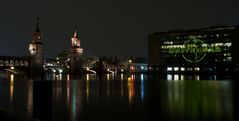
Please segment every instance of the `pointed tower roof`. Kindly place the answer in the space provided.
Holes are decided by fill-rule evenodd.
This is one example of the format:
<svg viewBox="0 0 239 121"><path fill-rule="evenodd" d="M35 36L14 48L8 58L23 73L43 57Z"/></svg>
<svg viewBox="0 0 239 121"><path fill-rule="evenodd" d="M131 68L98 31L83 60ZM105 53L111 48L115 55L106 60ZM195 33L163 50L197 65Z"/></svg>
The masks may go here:
<svg viewBox="0 0 239 121"><path fill-rule="evenodd" d="M75 26L75 30L73 38L74 37L75 38L79 38L78 32L78 28L76 24Z"/></svg>
<svg viewBox="0 0 239 121"><path fill-rule="evenodd" d="M40 32L39 23L39 17L37 17L36 20L36 25L34 33L35 32Z"/></svg>

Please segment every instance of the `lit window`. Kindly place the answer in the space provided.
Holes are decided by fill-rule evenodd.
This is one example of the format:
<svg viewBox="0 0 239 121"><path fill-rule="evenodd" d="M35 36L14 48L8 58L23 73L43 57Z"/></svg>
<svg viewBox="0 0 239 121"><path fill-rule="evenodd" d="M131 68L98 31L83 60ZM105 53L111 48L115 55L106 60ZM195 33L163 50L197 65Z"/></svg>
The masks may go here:
<svg viewBox="0 0 239 121"><path fill-rule="evenodd" d="M167 71L172 71L172 67L167 67Z"/></svg>
<svg viewBox="0 0 239 121"><path fill-rule="evenodd" d="M215 43L213 44L211 45L213 46L223 46L223 43Z"/></svg>
<svg viewBox="0 0 239 121"><path fill-rule="evenodd" d="M200 71L200 68L199 67L195 67L195 71Z"/></svg>
<svg viewBox="0 0 239 121"><path fill-rule="evenodd" d="M231 42L227 42L229 43L224 43L224 46L226 46L230 47L232 45Z"/></svg>
<svg viewBox="0 0 239 121"><path fill-rule="evenodd" d="M188 71L192 71L192 68L187 68Z"/></svg>
<svg viewBox="0 0 239 121"><path fill-rule="evenodd" d="M163 44L173 44L173 42L171 41L164 41Z"/></svg>
<svg viewBox="0 0 239 121"><path fill-rule="evenodd" d="M185 68L183 67L181 67L181 71L185 71Z"/></svg>
<svg viewBox="0 0 239 121"><path fill-rule="evenodd" d="M178 71L179 69L179 67L174 67L174 71Z"/></svg>
<svg viewBox="0 0 239 121"><path fill-rule="evenodd" d="M207 44L202 44L202 47L207 47Z"/></svg>
<svg viewBox="0 0 239 121"><path fill-rule="evenodd" d="M172 80L173 79L171 74L168 74L167 76L167 80Z"/></svg>
<svg viewBox="0 0 239 121"><path fill-rule="evenodd" d="M231 61L233 59L231 57L227 57L227 61Z"/></svg>
<svg viewBox="0 0 239 121"><path fill-rule="evenodd" d="M174 80L179 80L179 75L177 74L174 75Z"/></svg>

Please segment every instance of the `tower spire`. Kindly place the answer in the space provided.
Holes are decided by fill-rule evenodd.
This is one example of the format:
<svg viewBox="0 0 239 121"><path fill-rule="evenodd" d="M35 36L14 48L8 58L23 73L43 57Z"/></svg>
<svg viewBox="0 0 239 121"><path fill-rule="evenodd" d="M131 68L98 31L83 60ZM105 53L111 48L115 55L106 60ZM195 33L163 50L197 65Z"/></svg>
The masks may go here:
<svg viewBox="0 0 239 121"><path fill-rule="evenodd" d="M37 17L36 20L36 27L34 32L40 32L39 23L39 17Z"/></svg>
<svg viewBox="0 0 239 121"><path fill-rule="evenodd" d="M78 34L78 27L79 26L75 25L75 29L74 36L72 37L78 38L79 37Z"/></svg>

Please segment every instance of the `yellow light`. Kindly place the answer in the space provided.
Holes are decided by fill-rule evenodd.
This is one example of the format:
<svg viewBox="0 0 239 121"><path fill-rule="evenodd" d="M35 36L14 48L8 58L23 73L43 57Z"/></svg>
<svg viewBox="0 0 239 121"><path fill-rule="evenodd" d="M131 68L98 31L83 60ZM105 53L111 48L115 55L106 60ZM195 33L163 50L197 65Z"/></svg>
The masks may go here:
<svg viewBox="0 0 239 121"><path fill-rule="evenodd" d="M129 76L127 80L130 81L133 79L130 77Z"/></svg>
<svg viewBox="0 0 239 121"><path fill-rule="evenodd" d="M127 62L132 63L132 60L131 59Z"/></svg>
<svg viewBox="0 0 239 121"><path fill-rule="evenodd" d="M89 80L87 80L86 87L86 98L88 103L89 97L89 91L90 89L89 84Z"/></svg>
<svg viewBox="0 0 239 121"><path fill-rule="evenodd" d="M107 74L107 81L110 80L110 76L111 75Z"/></svg>
<svg viewBox="0 0 239 121"><path fill-rule="evenodd" d="M70 75L68 73L67 75L67 81L71 80L70 79Z"/></svg>
<svg viewBox="0 0 239 121"><path fill-rule="evenodd" d="M14 75L12 73L10 76L10 81L13 82L14 80Z"/></svg>
<svg viewBox="0 0 239 121"><path fill-rule="evenodd" d="M89 81L89 74L86 74L86 80Z"/></svg>
<svg viewBox="0 0 239 121"><path fill-rule="evenodd" d="M15 68L13 66L9 68L13 70Z"/></svg>
<svg viewBox="0 0 239 121"><path fill-rule="evenodd" d="M10 76L10 101L14 100L13 99L14 91L14 75L12 73Z"/></svg>
<svg viewBox="0 0 239 121"><path fill-rule="evenodd" d="M123 80L124 79L124 75L122 73L120 76L121 80Z"/></svg>

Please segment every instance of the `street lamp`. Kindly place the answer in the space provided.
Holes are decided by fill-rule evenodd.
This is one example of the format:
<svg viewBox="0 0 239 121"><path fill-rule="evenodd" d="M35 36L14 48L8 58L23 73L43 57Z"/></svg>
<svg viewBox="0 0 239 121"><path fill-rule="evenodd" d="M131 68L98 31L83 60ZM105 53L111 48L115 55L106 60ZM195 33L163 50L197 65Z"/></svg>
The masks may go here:
<svg viewBox="0 0 239 121"><path fill-rule="evenodd" d="M128 61L128 71L130 74L130 65L132 62L132 60L130 58Z"/></svg>

